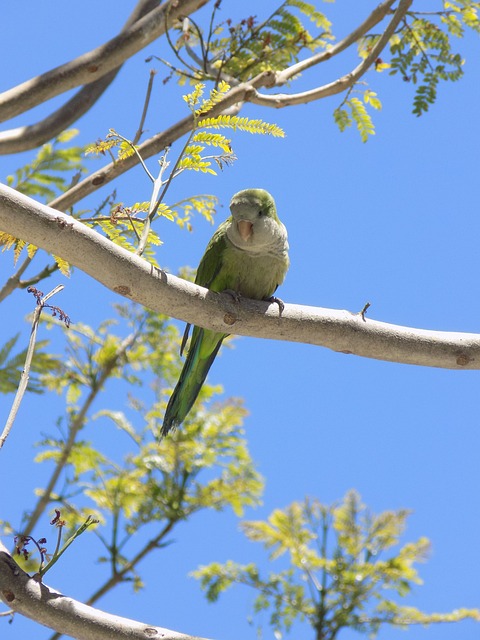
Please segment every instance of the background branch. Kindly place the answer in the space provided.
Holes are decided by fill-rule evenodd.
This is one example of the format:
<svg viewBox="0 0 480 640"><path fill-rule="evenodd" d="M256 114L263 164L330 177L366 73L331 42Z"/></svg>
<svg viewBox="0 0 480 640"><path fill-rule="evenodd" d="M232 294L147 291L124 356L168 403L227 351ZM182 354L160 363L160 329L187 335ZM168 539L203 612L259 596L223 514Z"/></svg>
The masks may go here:
<svg viewBox="0 0 480 640"><path fill-rule="evenodd" d="M121 67L120 66L109 73L84 87L72 98L65 103L62 107L51 114L46 118L34 124L0 132L0 154L6 154L19 152L34 148L48 141L76 121L92 107L115 78ZM140 0L121 31L126 30L140 18L148 13L158 5L160 0Z"/></svg>
<svg viewBox="0 0 480 640"><path fill-rule="evenodd" d="M165 33L165 29L170 27L174 20L194 12L209 0L169 0L135 22L132 26L101 46L75 59L0 94L0 121L4 121L22 113L66 91L81 85L88 84L116 69L126 60Z"/></svg>
<svg viewBox="0 0 480 640"><path fill-rule="evenodd" d="M480 369L480 334L431 331L398 326L362 318L360 313L288 304L280 318L276 306L265 302L245 300L235 304L228 295L214 293L156 268L144 260L114 244L106 238L72 218L45 205L38 203L6 186L0 186L0 229L60 256L115 292L158 312L220 332L305 343L327 347L335 351L401 363L455 369Z"/></svg>
<svg viewBox="0 0 480 640"><path fill-rule="evenodd" d="M354 70L340 78L330 83L304 92L293 94L284 94L266 95L257 93L249 100L257 105L279 108L307 103L340 93L354 84L366 73L388 43L395 30L407 12L413 0L401 0L401 1L390 22L380 38L367 56ZM317 60L317 64L322 60Z"/></svg>
<svg viewBox="0 0 480 640"><path fill-rule="evenodd" d="M296 75L320 63L330 59L343 51L356 42L381 21L387 15L395 0L387 0L376 7L366 20L347 36L333 46L329 47L326 51L322 51L304 60L297 62L276 75L276 84L280 85L285 83Z"/></svg>

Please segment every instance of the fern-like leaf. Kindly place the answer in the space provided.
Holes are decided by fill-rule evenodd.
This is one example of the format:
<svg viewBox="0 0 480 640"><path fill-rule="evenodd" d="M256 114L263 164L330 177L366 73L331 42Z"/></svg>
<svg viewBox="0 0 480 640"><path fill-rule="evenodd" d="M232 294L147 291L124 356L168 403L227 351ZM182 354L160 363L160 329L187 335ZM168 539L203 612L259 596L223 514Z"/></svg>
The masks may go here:
<svg viewBox="0 0 480 640"><path fill-rule="evenodd" d="M70 277L70 267L69 263L59 256L54 255L51 257L53 257L57 266L59 270L62 274L63 275L67 277Z"/></svg>
<svg viewBox="0 0 480 640"><path fill-rule="evenodd" d="M181 170L187 169L191 170L198 171L205 173L209 173L216 176L216 172L211 168L211 162L207 160L202 160L201 158L197 158L190 156L184 156L178 164L178 169Z"/></svg>
<svg viewBox="0 0 480 640"><path fill-rule="evenodd" d="M195 115L200 115L206 113L214 106L224 98L225 94L229 91L230 87L228 83L221 81L218 86L218 88L211 91L208 99L202 101L200 107L195 110Z"/></svg>
<svg viewBox="0 0 480 640"><path fill-rule="evenodd" d="M199 131L193 136L192 141L195 142L199 142L215 147L220 148L227 153L231 153L231 141L224 136L220 134L209 133L205 131Z"/></svg>
<svg viewBox="0 0 480 640"><path fill-rule="evenodd" d="M374 135L375 131L373 123L362 101L356 97L352 97L347 102L350 108L352 117L361 136L362 142L366 142L371 135Z"/></svg>
<svg viewBox="0 0 480 640"><path fill-rule="evenodd" d="M277 137L285 137L284 131L276 125L267 123L259 119L250 119L246 117L242 117L227 115L221 115L216 117L203 119L198 122L198 127L207 129L212 128L216 129L223 128L228 128L235 131L238 130L245 131L254 134L265 134Z"/></svg>

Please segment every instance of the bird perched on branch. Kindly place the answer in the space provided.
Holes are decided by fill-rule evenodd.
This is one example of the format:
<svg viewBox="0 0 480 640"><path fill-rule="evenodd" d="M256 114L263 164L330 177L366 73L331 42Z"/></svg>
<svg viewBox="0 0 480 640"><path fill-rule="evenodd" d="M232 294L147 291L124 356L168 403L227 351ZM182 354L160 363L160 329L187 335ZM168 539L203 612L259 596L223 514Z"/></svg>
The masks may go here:
<svg viewBox="0 0 480 640"><path fill-rule="evenodd" d="M289 265L287 231L278 218L274 198L264 189L246 189L234 194L230 204L231 216L221 224L211 239L198 267L195 283L216 292L230 292L236 299L240 297L277 302L281 314L283 303L272 295L283 281ZM183 422L193 405L224 339L228 335L194 326L188 354L178 382L168 403L161 432L163 436ZM191 325L187 325L182 346L182 353Z"/></svg>

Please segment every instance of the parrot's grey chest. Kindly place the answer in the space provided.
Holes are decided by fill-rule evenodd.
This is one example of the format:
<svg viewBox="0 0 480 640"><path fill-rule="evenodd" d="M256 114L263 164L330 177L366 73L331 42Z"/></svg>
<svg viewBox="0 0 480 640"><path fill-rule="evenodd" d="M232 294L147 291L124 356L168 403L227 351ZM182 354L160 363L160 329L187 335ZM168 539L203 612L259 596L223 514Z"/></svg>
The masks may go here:
<svg viewBox="0 0 480 640"><path fill-rule="evenodd" d="M230 284L227 286L243 296L254 299L262 299L271 296L279 284L283 281L288 265L288 259L285 254L269 253L259 253L239 249L235 246L231 246L225 251L224 268Z"/></svg>

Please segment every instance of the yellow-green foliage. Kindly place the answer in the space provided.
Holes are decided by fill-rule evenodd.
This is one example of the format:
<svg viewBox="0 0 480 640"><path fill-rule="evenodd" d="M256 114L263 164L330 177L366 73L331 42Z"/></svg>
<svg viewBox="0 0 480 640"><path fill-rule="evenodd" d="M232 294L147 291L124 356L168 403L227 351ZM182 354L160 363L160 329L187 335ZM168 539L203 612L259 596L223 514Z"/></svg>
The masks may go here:
<svg viewBox="0 0 480 640"><path fill-rule="evenodd" d="M32 162L15 171L15 173L7 176L7 185L28 196L38 199L42 199L48 203L59 194L64 192L68 189L75 174L86 172L86 168L82 165L82 156L84 151L82 147L75 146L63 147L79 134L77 129L70 129L60 134L51 142L44 144L38 151L36 156Z"/></svg>
<svg viewBox="0 0 480 640"><path fill-rule="evenodd" d="M471 28L480 33L480 20L478 15L480 8L480 2L476 2L471 0L450 0L443 3L445 12L442 16L442 21L447 27L450 33L459 37L463 36L465 26Z"/></svg>
<svg viewBox="0 0 480 640"><path fill-rule="evenodd" d="M20 334L18 334L8 339L4 334L3 339L7 341L0 348L0 394L14 393L17 389L24 366L27 353L27 348L14 354L14 350ZM32 363L28 383L28 390L35 393L43 393L44 391L38 375L41 372L50 372L53 376L61 370L61 363L58 357L47 353L46 348L49 344L47 340L43 340L36 343L35 353ZM34 305L34 301L32 297L32 308Z"/></svg>
<svg viewBox="0 0 480 640"><path fill-rule="evenodd" d="M121 142L117 139L110 138L103 140L99 140L96 142L89 145L85 148L85 155L91 154L96 155L105 155L105 153L110 151L113 148L117 147Z"/></svg>
<svg viewBox="0 0 480 640"><path fill-rule="evenodd" d="M151 204L147 201L134 203L131 207L120 204L112 204L109 216L98 215L83 221L88 227L99 229L113 242L132 252L136 250L138 239L142 232ZM169 205L162 203L157 210L157 215L190 231L192 227L191 222L195 213L199 214L212 224L218 200L214 195L203 194L189 197L181 201ZM144 254L152 264L158 266L153 247L161 245L162 242L157 232L150 228L148 236L148 242Z"/></svg>
<svg viewBox="0 0 480 640"><path fill-rule="evenodd" d="M367 110L365 105L369 105L377 110L381 109L382 105L376 93L368 89L363 92L363 102L356 96L349 97L351 92L347 96L347 97L341 105L334 110L334 119L341 132L348 128L354 121L360 134L362 142L366 142L370 136L375 134L373 122Z"/></svg>
<svg viewBox="0 0 480 640"><path fill-rule="evenodd" d="M221 81L218 85L218 87L211 90L209 98L203 99L199 107L195 108L195 114L198 116L203 113L207 112L214 106L220 102L225 95L230 89L230 85L224 81ZM204 94L203 93L204 85L201 83L196 87L201 89L200 95ZM192 104L198 104L198 100ZM186 96L183 97L186 99Z"/></svg>
<svg viewBox="0 0 480 640"><path fill-rule="evenodd" d="M191 216L196 210L210 221L215 211L216 198L212 196L194 196L184 200L178 205L167 205L163 202L158 202L157 198L165 199L165 193L171 181L184 171L189 170L216 175L214 166L222 168L236 160L232 150L232 141L224 135L210 131L212 129L225 129L279 137L285 136L283 130L275 124L267 123L261 120L244 117L222 115L209 117L208 113L214 107L228 94L230 87L227 82L219 82L217 87L209 91L208 97L204 97L205 83L197 83L192 91L182 97L193 115L192 130L182 151L171 169L167 149L160 160L160 173L157 179L151 174L141 156L138 148L117 132L111 130L104 141L100 141L86 148L89 153L103 153L119 146L119 159L126 156L126 152L137 153L146 172L154 184L152 201L127 207L122 204L112 204L110 216L101 216L101 209L91 218L84 218L85 223L101 229L111 241L131 251L136 251L145 224L150 225L151 212L155 210L155 216L174 221L182 227L191 230ZM157 264L151 245L161 244L158 234L149 226L146 248L143 253L153 264ZM206 153L207 148L211 151L219 150L219 153ZM170 169L170 176L164 176L166 169Z"/></svg>
<svg viewBox="0 0 480 640"><path fill-rule="evenodd" d="M209 133L205 131L199 131L192 137L192 142L199 142L204 144L222 149L225 153L231 153L232 150L231 145L231 141L224 136L220 134Z"/></svg>
<svg viewBox="0 0 480 640"><path fill-rule="evenodd" d="M216 129L223 128L229 128L235 131L238 130L248 132L254 134L267 134L276 137L285 137L284 131L276 125L267 123L259 119L250 119L246 117L242 117L227 115L221 115L213 118L204 118L198 122L198 128L212 128Z"/></svg>
<svg viewBox="0 0 480 640"><path fill-rule="evenodd" d="M283 130L275 124L266 123L261 120L235 116L223 115L209 117L205 115L230 91L230 86L226 82L221 82L217 89L211 89L208 99L203 98L205 87L204 83L197 83L193 91L183 96L194 116L194 129L177 165L177 170L182 171L188 169L216 175L215 171L212 167L212 160L221 168L235 159L232 150L232 141L221 134L215 134L204 130L223 128L248 132L253 134L270 135L280 137L284 136ZM221 149L224 154L204 156L205 145Z"/></svg>
<svg viewBox="0 0 480 640"><path fill-rule="evenodd" d="M439 81L456 81L463 76L463 60L461 54L453 52L451 36L462 37L466 27L480 33L480 23L479 16L480 2L473 0L453 0L444 2L440 10L427 14L414 12L417 6L413 5L400 27L389 40L389 51L384 51L381 58L376 59L373 66L376 71L390 70L390 75L399 75L405 83L415 86L413 102L413 113L418 116L423 115L436 100ZM342 107L349 102L345 99L333 114L341 132L355 120L363 141L373 132L373 128L360 103L348 104L350 113ZM365 59L381 37L381 33L368 33L359 40L357 44L359 57ZM369 103L375 107L374 102Z"/></svg>
<svg viewBox="0 0 480 640"><path fill-rule="evenodd" d="M46 391L55 392L65 397L65 410L58 422L50 415L51 433L44 435L36 461L63 468L63 481L46 505L61 509L68 533L78 529L90 514L103 523L97 527L99 560L109 562L120 581L134 581L137 589L142 581L136 572L139 550L158 553L169 541L176 526L203 509L230 510L240 516L247 507L257 505L263 488L263 482L250 457L242 425L246 412L240 403L232 401L211 404L221 389L207 384L203 387L197 403L182 428L160 441L158 437L167 401L182 366L179 350L181 339L179 331L167 318L132 305L118 306L116 317L95 328L76 323L65 334L66 349L54 371L44 361L36 379ZM47 523L43 528L37 527L48 540L48 552L53 551ZM137 396L137 392L144 384L150 388L150 394ZM88 410L93 404L103 408L95 415ZM48 326L62 326L54 319L47 319Z"/></svg>
<svg viewBox="0 0 480 640"><path fill-rule="evenodd" d="M480 25L477 14L480 3L467 0L456 2L444 2L444 9L438 21L419 16L409 20L400 31L393 36L390 42L391 62L391 75L399 74L404 81L416 85L413 113L418 116L422 115L436 99L438 82L442 80L457 81L463 74L463 60L460 54L452 51L450 36L462 36L465 25L480 33Z"/></svg>
<svg viewBox="0 0 480 640"><path fill-rule="evenodd" d="M193 575L200 580L209 600L216 601L220 594L235 583L249 585L259 592L253 607L256 612L271 610L270 623L279 638L296 620L308 622L319 638L334 640L343 628L351 628L374 637L382 625L405 626L458 621L469 618L480 622L480 611L476 609L458 609L448 614L427 614L413 607L400 605L391 596L392 591L402 597L408 595L413 584L422 584L414 565L425 560L429 550L429 541L423 537L413 543L399 544L409 512L405 510L387 511L376 515L367 510L356 491L349 491L341 503L329 506L310 499L294 503L284 509L276 509L266 521L243 522L242 529L249 540L261 543L268 552L270 561L275 561L281 556L288 556L289 567L263 578L256 564L241 565L231 561L224 564L216 562L198 569Z"/></svg>
<svg viewBox="0 0 480 640"><path fill-rule="evenodd" d="M111 153L112 148L118 148L117 155L117 159L120 160L130 157L136 153L137 147L131 142L120 135L115 130L111 129L110 130L105 139L106 140L100 140L87 146L85 149L85 155L104 155L107 153Z"/></svg>
<svg viewBox="0 0 480 640"><path fill-rule="evenodd" d="M26 195L38 200L44 200L47 204L60 194L68 190L74 180L78 178L80 174L86 172L86 168L82 164L83 148L78 146L62 147L78 135L78 130L72 129L59 134L52 142L44 144L38 151L33 161L16 170L13 175L8 175L6 181L9 186ZM2 251L14 249L14 263L16 263L25 247L29 258L33 258L37 250L35 246L18 239L4 232L0 232L0 244ZM57 256L52 256L56 263L57 267L63 275L69 275L69 266L64 260Z"/></svg>

